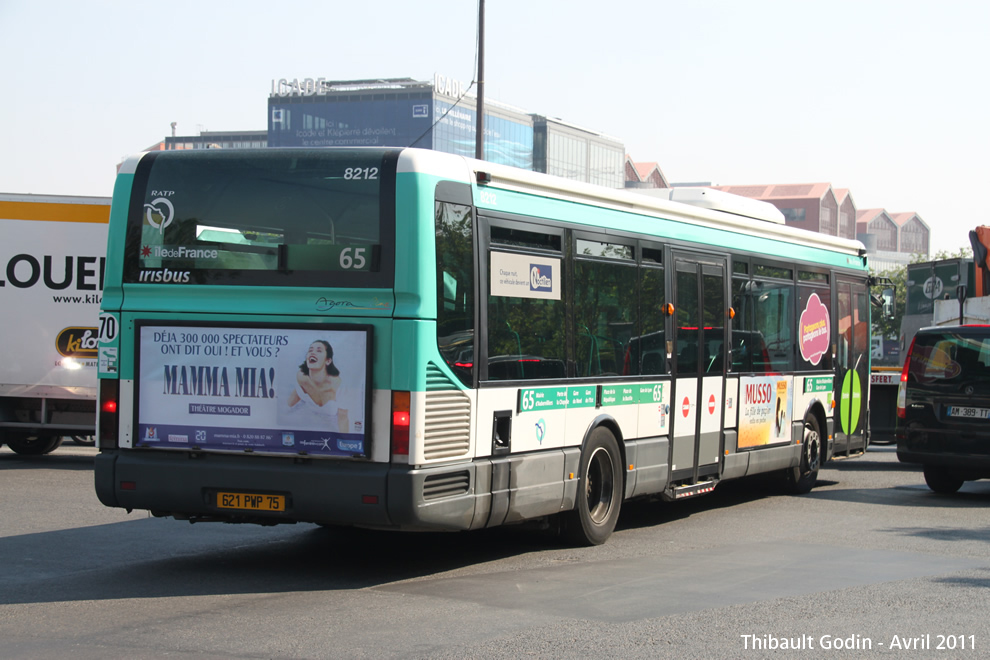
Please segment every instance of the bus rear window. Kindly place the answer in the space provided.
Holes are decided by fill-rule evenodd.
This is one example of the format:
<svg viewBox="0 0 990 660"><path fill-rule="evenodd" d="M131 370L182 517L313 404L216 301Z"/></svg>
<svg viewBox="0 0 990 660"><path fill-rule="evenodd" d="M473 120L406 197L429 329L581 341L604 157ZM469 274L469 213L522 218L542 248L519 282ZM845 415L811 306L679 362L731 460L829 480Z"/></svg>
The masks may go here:
<svg viewBox="0 0 990 660"><path fill-rule="evenodd" d="M394 209L395 153L385 150L262 150L162 152L145 155L136 172L129 212L124 282L136 283L370 287L390 287L394 247Z"/></svg>

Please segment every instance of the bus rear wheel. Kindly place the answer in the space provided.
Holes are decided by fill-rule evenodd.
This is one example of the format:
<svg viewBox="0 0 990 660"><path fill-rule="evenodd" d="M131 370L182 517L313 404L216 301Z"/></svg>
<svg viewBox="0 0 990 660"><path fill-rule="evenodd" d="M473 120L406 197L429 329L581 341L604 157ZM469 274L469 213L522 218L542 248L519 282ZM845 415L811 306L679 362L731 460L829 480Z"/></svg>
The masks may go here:
<svg viewBox="0 0 990 660"><path fill-rule="evenodd" d="M614 530L619 516L623 494L623 477L621 457L616 439L608 429L599 426L590 435L581 456L577 501L574 509L564 515L564 536L575 545L599 545L605 542Z"/></svg>
<svg viewBox="0 0 990 660"><path fill-rule="evenodd" d="M28 433L9 433L5 439L6 443L12 451L21 455L41 455L50 453L59 447L62 442L62 437L57 435L35 435Z"/></svg>
<svg viewBox="0 0 990 660"><path fill-rule="evenodd" d="M786 474L789 491L794 494L805 494L811 491L816 482L821 463L822 447L822 441L820 427L816 417L809 415L804 422L804 429L801 448L801 457L800 464L796 467L787 469Z"/></svg>

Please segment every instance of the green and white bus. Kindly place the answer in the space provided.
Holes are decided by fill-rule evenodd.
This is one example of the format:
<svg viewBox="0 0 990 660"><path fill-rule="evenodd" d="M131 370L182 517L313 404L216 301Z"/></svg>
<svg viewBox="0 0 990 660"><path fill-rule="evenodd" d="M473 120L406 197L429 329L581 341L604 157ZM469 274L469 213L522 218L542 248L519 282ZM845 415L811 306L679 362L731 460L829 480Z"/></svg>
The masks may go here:
<svg viewBox="0 0 990 660"><path fill-rule="evenodd" d="M426 150L402 149L261 150L144 153L123 163L114 189L101 320L97 493L103 504L186 520L272 524L297 522L417 530L466 530L545 519L577 543L600 544L612 534L624 500L652 496L671 501L710 492L720 481L775 471L798 493L812 489L823 461L866 450L870 307L865 252L860 243L787 227L774 206L705 189L665 189L660 196L604 188Z"/></svg>

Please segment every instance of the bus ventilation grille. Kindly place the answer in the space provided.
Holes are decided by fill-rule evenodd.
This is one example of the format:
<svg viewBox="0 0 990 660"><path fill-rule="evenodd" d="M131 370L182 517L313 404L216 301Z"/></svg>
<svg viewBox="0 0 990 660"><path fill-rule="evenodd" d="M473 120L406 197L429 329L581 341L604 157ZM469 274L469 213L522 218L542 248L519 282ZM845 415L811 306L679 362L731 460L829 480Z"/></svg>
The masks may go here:
<svg viewBox="0 0 990 660"><path fill-rule="evenodd" d="M424 456L427 461L465 456L470 449L470 432L471 402L469 397L463 392L454 388L454 384L434 365L430 364L427 371L426 420L424 439Z"/></svg>
<svg viewBox="0 0 990 660"><path fill-rule="evenodd" d="M426 476L424 481L423 490L423 499L427 501L467 494L470 486L470 477L467 471L460 472Z"/></svg>

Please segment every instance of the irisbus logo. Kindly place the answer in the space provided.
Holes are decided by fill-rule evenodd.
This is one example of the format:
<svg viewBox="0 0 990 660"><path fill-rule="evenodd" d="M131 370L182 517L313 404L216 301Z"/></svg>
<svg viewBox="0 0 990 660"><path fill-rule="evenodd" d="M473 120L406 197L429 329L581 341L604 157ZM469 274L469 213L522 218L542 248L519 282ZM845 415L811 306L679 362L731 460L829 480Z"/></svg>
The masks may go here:
<svg viewBox="0 0 990 660"><path fill-rule="evenodd" d="M190 271L174 271L166 268L159 270L151 270L145 269L140 271L138 281L142 283L177 283L181 284L190 282L191 276Z"/></svg>
<svg viewBox="0 0 990 660"><path fill-rule="evenodd" d="M545 264L530 264L530 291L552 292L553 288L552 266Z"/></svg>

